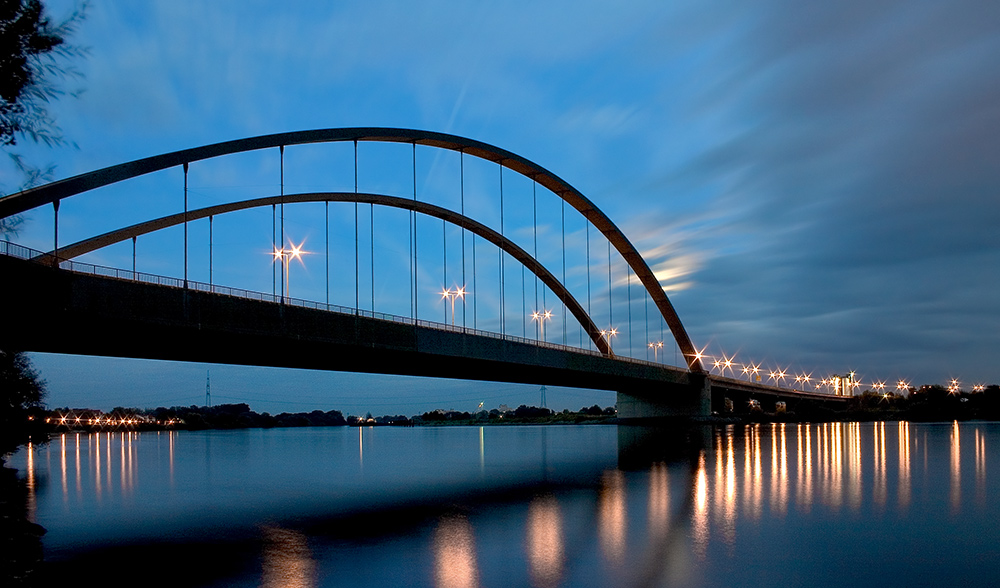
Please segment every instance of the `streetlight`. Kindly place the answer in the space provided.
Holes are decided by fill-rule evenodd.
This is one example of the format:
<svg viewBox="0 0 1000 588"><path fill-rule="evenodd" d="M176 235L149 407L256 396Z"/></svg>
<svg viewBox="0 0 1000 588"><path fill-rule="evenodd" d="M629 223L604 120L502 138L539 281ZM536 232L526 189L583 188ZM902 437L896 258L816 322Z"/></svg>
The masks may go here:
<svg viewBox="0 0 1000 588"><path fill-rule="evenodd" d="M466 294L465 287L456 287L454 291L449 288L444 289L440 294L442 295L442 300L450 298L451 306L451 325L455 326L455 303L457 298L462 298L464 303L464 298Z"/></svg>
<svg viewBox="0 0 1000 588"><path fill-rule="evenodd" d="M547 310L542 312L534 311L531 316L533 322L538 320L540 327L540 333L541 341L545 343L544 326L546 320L551 320L553 315L551 311Z"/></svg>
<svg viewBox="0 0 1000 588"><path fill-rule="evenodd" d="M732 375L733 373L733 361L736 355L728 357L723 353L723 375L725 375L725 370L728 369Z"/></svg>
<svg viewBox="0 0 1000 588"><path fill-rule="evenodd" d="M601 330L599 334L605 338L608 344L609 350L609 354L613 354L612 351L612 342L611 338L617 336L617 328L612 328L608 330Z"/></svg>
<svg viewBox="0 0 1000 588"><path fill-rule="evenodd" d="M290 284L289 279L290 263L292 259L298 259L302 263L302 256L309 253L301 248L305 241L297 245L289 241L289 245L287 249L283 247L279 249L275 248L272 252L273 261L277 261L282 264L284 280L284 296L290 299Z"/></svg>
<svg viewBox="0 0 1000 588"><path fill-rule="evenodd" d="M452 295L450 288L445 288L440 292L443 301L450 299ZM454 302L452 302L452 317L454 317ZM446 307L447 309L447 302ZM453 325L453 319L452 322Z"/></svg>
<svg viewBox="0 0 1000 588"><path fill-rule="evenodd" d="M280 249L275 246L272 252L272 263L277 262L281 265L281 272L282 278L284 275L284 257L285 253L284 248L280 248Z"/></svg>
<svg viewBox="0 0 1000 588"><path fill-rule="evenodd" d="M658 351L663 348L663 343L661 340L656 342L650 342L648 345L649 348L653 349L654 353L654 362L658 364Z"/></svg>
<svg viewBox="0 0 1000 588"><path fill-rule="evenodd" d="M288 259L285 264L285 276L286 288L285 286L286 296L290 298L290 282L289 277L290 273L290 264L292 259L299 259L300 263L303 263L301 256L309 252L302 251L301 247L304 242L296 246L290 242L290 250L287 255Z"/></svg>

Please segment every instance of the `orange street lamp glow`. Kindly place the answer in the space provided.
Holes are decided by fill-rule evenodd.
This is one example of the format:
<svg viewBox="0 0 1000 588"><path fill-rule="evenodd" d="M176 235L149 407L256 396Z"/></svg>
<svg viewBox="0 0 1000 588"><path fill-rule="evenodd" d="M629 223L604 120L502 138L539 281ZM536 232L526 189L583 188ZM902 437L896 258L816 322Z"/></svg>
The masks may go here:
<svg viewBox="0 0 1000 588"><path fill-rule="evenodd" d="M618 332L616 328L612 328L608 330L601 330L600 333L606 340L608 344L609 350L610 352L612 349L612 339L610 338L617 336Z"/></svg>
<svg viewBox="0 0 1000 588"><path fill-rule="evenodd" d="M732 375L733 371L733 360L735 356L727 356L723 352L722 361L722 375L724 376L727 369L729 370Z"/></svg>
<svg viewBox="0 0 1000 588"><path fill-rule="evenodd" d="M440 293L442 297L442 300L447 300L451 298L452 294L451 290L447 288L443 289ZM454 304L452 301L452 325L454 325Z"/></svg>
<svg viewBox="0 0 1000 588"><path fill-rule="evenodd" d="M464 298L466 293L464 287L456 287L454 291L449 288L444 289L440 294L442 295L442 300L450 298L451 306L451 325L454 326L455 322L455 300L460 297L464 300Z"/></svg>
<svg viewBox="0 0 1000 588"><path fill-rule="evenodd" d="M948 389L950 395L955 395L959 393L960 389L959 383L957 379L951 379Z"/></svg>
<svg viewBox="0 0 1000 588"><path fill-rule="evenodd" d="M654 351L654 362L658 364L658 351L663 348L663 341L658 341L656 342L652 342L648 343L648 347Z"/></svg>
<svg viewBox="0 0 1000 588"><path fill-rule="evenodd" d="M544 329L545 321L551 320L553 314L550 310L546 310L542 312L534 311L531 316L533 322L536 321L539 323L540 329L540 338L542 342L545 342L545 338Z"/></svg>
<svg viewBox="0 0 1000 588"><path fill-rule="evenodd" d="M280 249L276 248L272 251L272 262L276 261L282 264L285 283L285 296L290 298L290 284L289 279L290 263L292 259L298 259L303 265L302 256L311 252L303 250L304 240L301 244L296 245L290 241L287 250L284 246Z"/></svg>

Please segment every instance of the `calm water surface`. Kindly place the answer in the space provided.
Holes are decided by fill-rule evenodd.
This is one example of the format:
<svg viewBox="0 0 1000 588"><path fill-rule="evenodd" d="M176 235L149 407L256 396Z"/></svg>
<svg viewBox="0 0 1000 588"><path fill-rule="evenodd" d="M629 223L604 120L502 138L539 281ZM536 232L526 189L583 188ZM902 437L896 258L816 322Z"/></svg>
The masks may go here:
<svg viewBox="0 0 1000 588"><path fill-rule="evenodd" d="M594 426L285 429L195 432L68 434L18 453L10 461L30 487L29 516L49 530L43 541L55 581L72 581L82 569L115 571L108 583L157 585L244 586L770 586L995 586L1000 584L1000 504L996 498L1000 423L913 424L892 422L708 427L676 432L632 427Z"/></svg>

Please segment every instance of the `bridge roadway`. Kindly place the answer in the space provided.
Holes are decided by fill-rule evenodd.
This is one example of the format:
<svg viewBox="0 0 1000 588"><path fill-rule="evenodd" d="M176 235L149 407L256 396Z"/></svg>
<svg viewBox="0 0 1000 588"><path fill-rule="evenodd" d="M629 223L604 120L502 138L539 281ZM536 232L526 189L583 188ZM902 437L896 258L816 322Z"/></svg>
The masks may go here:
<svg viewBox="0 0 1000 588"><path fill-rule="evenodd" d="M723 377L694 374L685 369L628 358L612 358L593 351L432 322L295 300L283 302L271 295L197 283L139 273L65 261L60 269L30 261L31 251L8 243L0 252L0 272L5 284L0 290L0 306L6 310L0 334L0 346L26 351L420 376L603 389L618 392L620 415L628 417L708 414L707 393L711 385L712 409L719 410L724 394L752 394L762 401L810 398L829 404L845 400L823 394L806 394ZM669 414L636 413L628 408L635 399L673 406Z"/></svg>

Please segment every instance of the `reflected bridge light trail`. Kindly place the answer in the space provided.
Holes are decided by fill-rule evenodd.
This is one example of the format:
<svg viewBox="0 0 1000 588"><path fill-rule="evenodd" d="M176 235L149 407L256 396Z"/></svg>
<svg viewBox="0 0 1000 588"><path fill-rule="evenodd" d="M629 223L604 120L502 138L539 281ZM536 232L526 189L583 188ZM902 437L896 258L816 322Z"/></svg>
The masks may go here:
<svg viewBox="0 0 1000 588"><path fill-rule="evenodd" d="M447 515L440 520L434 534L435 587L440 588L474 588L479 586L479 575L473 530L467 518L459 515Z"/></svg>
<svg viewBox="0 0 1000 588"><path fill-rule="evenodd" d="M783 518L792 506L806 514L817 506L832 514L844 510L879 513L888 506L902 513L913 509L915 470L920 470L911 458L913 424L906 422L895 423L896 433L890 439L885 422L750 426L714 436L716 446L698 457L693 481L691 523L693 551L699 558L706 557L705 547L717 542L731 546L740 530L739 520ZM965 502L962 485L961 425L953 423L947 441L949 490L946 502L951 504L953 514L957 514ZM978 497L985 494L986 467L985 437L978 429L973 432L976 444L975 462ZM921 480L934 479L925 463ZM814 479L813 462L820 463L820 478ZM898 443L891 453L886 448L893 440ZM871 483L870 495L865 495L866 479ZM925 488L922 500L933 499ZM895 491L890 499L889 488ZM743 468L734 467L742 461Z"/></svg>
<svg viewBox="0 0 1000 588"><path fill-rule="evenodd" d="M626 552L627 515L625 498L626 494L624 473L619 470L612 470L604 473L601 487L599 513L599 525L602 551L605 557L614 568L620 566L625 562Z"/></svg>
<svg viewBox="0 0 1000 588"><path fill-rule="evenodd" d="M276 527L263 528L264 544L262 564L261 588L312 588L316 586L316 566L305 535L300 532Z"/></svg>
<svg viewBox="0 0 1000 588"><path fill-rule="evenodd" d="M544 588L559 586L563 576L566 555L563 538L562 516L559 504L553 495L544 495L535 498L529 505L526 545L530 576L534 585Z"/></svg>

